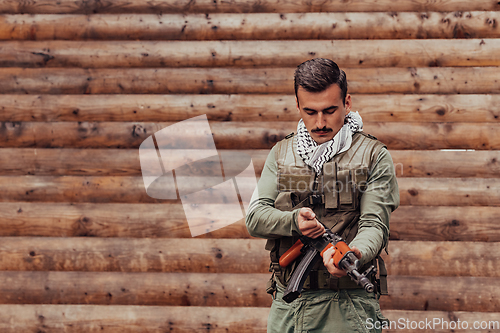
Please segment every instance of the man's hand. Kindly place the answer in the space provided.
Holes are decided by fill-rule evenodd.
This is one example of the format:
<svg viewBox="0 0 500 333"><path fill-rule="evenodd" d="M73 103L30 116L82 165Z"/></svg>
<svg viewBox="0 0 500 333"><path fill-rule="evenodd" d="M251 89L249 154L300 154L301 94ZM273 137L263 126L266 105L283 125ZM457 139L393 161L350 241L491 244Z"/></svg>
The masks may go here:
<svg viewBox="0 0 500 333"><path fill-rule="evenodd" d="M325 266L330 274L336 277L340 277L345 276L348 274L346 272L338 268L334 265L334 261L333 257L335 253L335 249L332 247L328 249L323 253L323 262ZM354 253L358 259L361 259L362 255L360 251L357 247L353 246L351 249Z"/></svg>
<svg viewBox="0 0 500 333"><path fill-rule="evenodd" d="M319 223L314 212L313 212L311 208L306 207L300 209L298 216L298 225L300 230L303 235L312 238L316 238L323 235L325 232L323 225Z"/></svg>

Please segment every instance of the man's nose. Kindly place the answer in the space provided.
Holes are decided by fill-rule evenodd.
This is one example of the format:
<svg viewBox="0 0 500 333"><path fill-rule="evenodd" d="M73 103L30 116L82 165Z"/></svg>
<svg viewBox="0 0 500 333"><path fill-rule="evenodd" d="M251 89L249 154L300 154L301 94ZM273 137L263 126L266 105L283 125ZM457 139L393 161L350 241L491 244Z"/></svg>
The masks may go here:
<svg viewBox="0 0 500 333"><path fill-rule="evenodd" d="M326 123L325 118L323 112L318 112L317 115L316 124L317 128L321 129L322 128L326 126Z"/></svg>

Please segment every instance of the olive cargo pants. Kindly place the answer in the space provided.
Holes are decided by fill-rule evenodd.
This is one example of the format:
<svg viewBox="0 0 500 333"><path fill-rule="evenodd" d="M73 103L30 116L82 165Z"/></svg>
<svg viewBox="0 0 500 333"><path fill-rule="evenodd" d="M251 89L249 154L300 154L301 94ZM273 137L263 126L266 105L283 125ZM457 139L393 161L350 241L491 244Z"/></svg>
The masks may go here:
<svg viewBox="0 0 500 333"><path fill-rule="evenodd" d="M278 286L276 297L273 301L268 320L267 333L346 333L355 332L364 333L381 332L382 322L388 321L381 313L378 300L374 293L368 293L363 289L355 289L334 291L326 290L303 291L301 296L289 304L282 300L284 288Z"/></svg>

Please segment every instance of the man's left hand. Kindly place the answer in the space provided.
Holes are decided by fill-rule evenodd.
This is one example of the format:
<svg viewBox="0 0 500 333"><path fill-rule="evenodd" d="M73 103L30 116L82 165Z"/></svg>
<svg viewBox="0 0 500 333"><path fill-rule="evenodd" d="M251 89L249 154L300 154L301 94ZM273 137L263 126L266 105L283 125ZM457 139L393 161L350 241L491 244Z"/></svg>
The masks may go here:
<svg viewBox="0 0 500 333"><path fill-rule="evenodd" d="M338 277L346 276L347 274L346 272L338 268L334 265L334 261L333 257L335 253L335 249L332 247L328 248L323 254L323 262L325 266L331 275ZM360 251L357 247L354 246L350 248L354 253L358 259L361 259L362 255Z"/></svg>

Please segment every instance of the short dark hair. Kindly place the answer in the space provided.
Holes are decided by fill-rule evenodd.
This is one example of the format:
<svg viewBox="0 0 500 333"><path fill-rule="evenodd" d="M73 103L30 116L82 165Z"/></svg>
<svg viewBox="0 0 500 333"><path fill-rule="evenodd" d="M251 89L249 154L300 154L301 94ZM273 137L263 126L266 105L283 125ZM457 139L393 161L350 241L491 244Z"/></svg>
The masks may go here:
<svg viewBox="0 0 500 333"><path fill-rule="evenodd" d="M340 87L344 106L347 93L347 81L345 72L339 68L335 62L329 59L321 58L315 58L304 62L296 68L294 77L295 95L297 98L297 93L299 86L309 92L322 92L333 84L336 84Z"/></svg>

